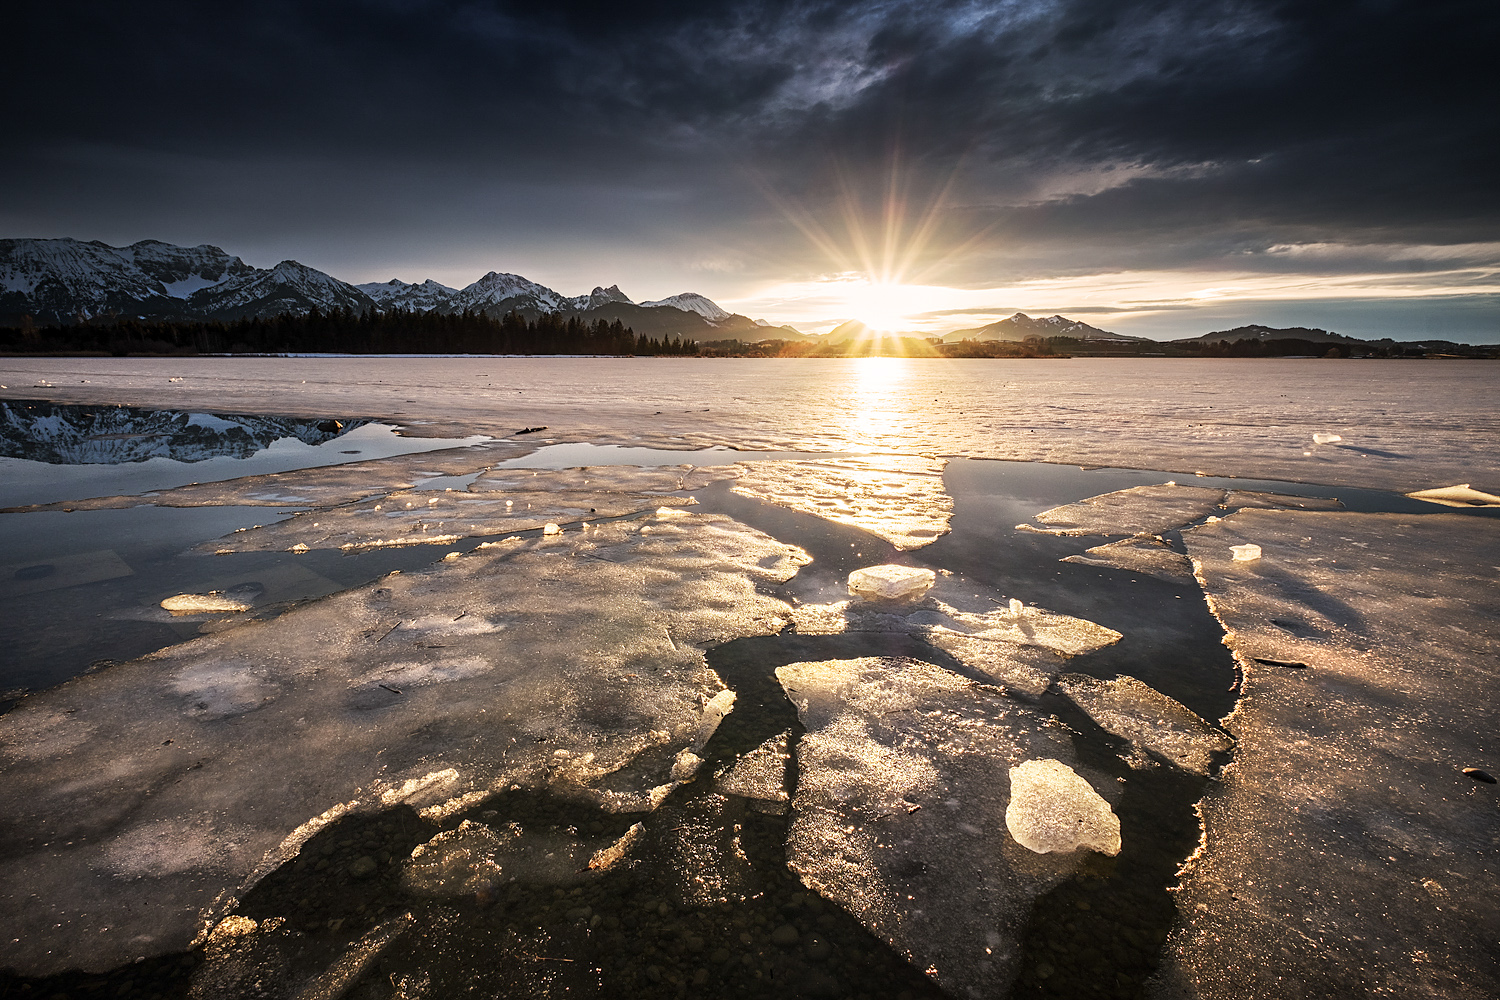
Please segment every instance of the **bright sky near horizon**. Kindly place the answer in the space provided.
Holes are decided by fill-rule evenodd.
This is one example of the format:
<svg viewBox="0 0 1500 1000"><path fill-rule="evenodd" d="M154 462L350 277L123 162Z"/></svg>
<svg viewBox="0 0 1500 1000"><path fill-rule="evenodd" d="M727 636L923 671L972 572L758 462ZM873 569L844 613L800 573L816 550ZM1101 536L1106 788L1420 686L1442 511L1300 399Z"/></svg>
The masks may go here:
<svg viewBox="0 0 1500 1000"><path fill-rule="evenodd" d="M352 282L398 278L463 286L491 270L516 272L570 295L617 283L638 302L693 289L742 314L820 332L848 319L927 335L978 326L1017 312L1064 315L1113 331L1168 339L1252 322L1321 327L1353 335L1500 342L1500 77L1488 69L1500 32L1500 8L1483 0L1288 3L1275 0L907 0L838 4L808 0L657 0L635 5L569 0L545 6L489 0L270 0L206 15L170 0L115 5L65 0L10 12L11 82L2 96L9 152L0 164L0 235L217 245L263 267L291 257Z"/></svg>

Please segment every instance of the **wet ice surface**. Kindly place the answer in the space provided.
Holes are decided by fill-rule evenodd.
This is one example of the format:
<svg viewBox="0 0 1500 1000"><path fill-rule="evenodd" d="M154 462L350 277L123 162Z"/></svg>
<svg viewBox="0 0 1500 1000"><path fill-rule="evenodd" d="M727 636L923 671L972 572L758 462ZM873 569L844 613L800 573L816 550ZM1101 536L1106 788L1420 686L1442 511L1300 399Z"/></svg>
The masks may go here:
<svg viewBox="0 0 1500 1000"><path fill-rule="evenodd" d="M1130 741L1137 752L1130 763L1153 767L1157 759L1199 774L1208 775L1216 755L1223 755L1233 747L1233 740L1211 727L1189 709L1130 676L1104 681L1079 673L1058 678L1058 688L1104 729Z"/></svg>
<svg viewBox="0 0 1500 1000"><path fill-rule="evenodd" d="M1242 518L1305 517L1311 538L1349 511L1399 510L1407 520L1424 525L1437 507L1425 501L1361 490L1198 476L1186 482L1223 498L1212 507L1152 512L1149 504L1103 524L1105 537L1149 532L1120 542L1015 532L1012 526L1049 509L1137 487L1159 487L1173 476L1159 472L1018 465L954 459L934 478L914 456L891 490L871 490L870 515L899 529L881 536L832 517L837 507L804 503L781 479L781 468L814 462L810 492L833 491L831 475L848 475L850 456L691 454L671 450L720 438L761 447L809 446L940 454L973 447L975 430L951 421L937 429L952 435L948 447L892 448L934 435L943 414L925 424L900 408L917 384L898 369L892 378L857 380L847 396L823 393L844 416L809 433L785 419L807 400L755 415L756 432L731 436L745 412L730 383L710 403L730 409L728 417L665 413L604 429L593 411L567 410L567 389L519 409L496 390L448 381L443 413L431 409L424 432L462 435L481 428L496 438L522 427L572 421L504 444L503 448L538 449L534 454L506 453L496 441L481 462L471 456L439 466L373 466L384 496L401 489L400 504L469 499L523 502L524 480L551 477L536 497L556 502L589 496L622 497L646 514L641 523L673 530L711 522L762 540L769 550L678 563L682 587L658 588L659 563L678 551L637 548L625 564L640 573L622 600L617 579L595 589L531 564L552 546L599 545L629 527L598 522L595 509L588 530L556 517L566 530L543 537L537 524L525 538L438 563L443 552L472 548L483 533L449 547L428 544L349 555L311 545L303 556L271 551L163 561L150 567L162 585L130 606L111 605L110 615L136 615L127 623L203 638L134 663L107 667L63 687L25 699L0 727L10 746L42 750L53 730L19 722L54 712L57 733L106 720L99 746L89 737L58 761L20 761L23 775L44 767L75 768L85 805L73 816L84 826L111 822L112 809L129 813L118 839L100 829L91 842L64 837L35 852L48 906L92 908L60 873L83 857L92 889L116 893L105 906L134 907L141 895L156 906L259 878L254 887L203 911L185 903L163 927L228 914L229 924L186 956L168 955L110 972L106 985L213 996L258 990L272 994L335 995L354 985L372 996L443 996L472 990L500 995L656 996L685 989L707 995L923 995L921 969L967 967L970 974L941 980L956 996L975 988L989 995L1140 995L1166 931L1181 912L1189 916L1165 982L1202 995L1231 995L1236 987L1214 972L1217 951L1234 952L1225 942L1255 940L1258 917L1236 909L1232 852L1242 850L1287 869L1345 831L1342 824L1310 832L1287 821L1282 769L1291 760L1303 775L1321 774L1320 753L1344 739L1336 720L1309 724L1300 717L1256 743L1252 729L1228 726L1269 775L1260 783L1235 785L1236 763L1228 769L1223 792L1209 797L1210 837L1184 891L1210 909L1180 910L1164 890L1198 837L1192 806L1209 787L1201 773L1222 763L1224 737L1205 724L1234 708L1236 675L1195 582L1179 573L1196 536L1226 530L1213 551L1229 572L1266 574L1277 568L1278 542L1251 534L1229 537ZM838 867L834 827L819 838L788 837L805 816L787 798L864 789L871 797L828 808L858 810L873 802L893 805L891 783L858 775L870 770L854 758L816 757L817 734L804 734L772 671L775 666L832 663L839 667L870 657L906 664L902 674L930 677L929 688L943 712L870 716L870 742L840 729L845 748L881 753L898 743L919 758L980 788L999 817L993 830L1016 852L1052 863L1068 858L1070 874L1031 890L1023 877L1004 874L1008 854L975 857L976 866L1022 895L987 927L981 921L951 937L922 933L916 906L882 923L878 880L849 896L850 914L802 886L785 863ZM1104 794L1120 824L1121 851L1117 858L1089 851L1039 856L1017 845L1005 826L1007 766L982 774L957 740L942 742L945 730L973 720L956 707L964 693L980 692L985 712L1009 712L1002 741L1038 727L1058 746L1026 758L1065 760ZM1420 425L1407 414L1388 422L1373 420L1367 437L1341 424L1341 441L1308 447L1309 435L1297 435L1293 460L1271 456L1278 429L1247 446L1243 429L1194 427L1176 444L1153 438L1152 453L1171 468L1238 471L1307 465L1349 482L1431 486L1483 477L1477 472L1446 476L1455 461L1452 441L1435 438L1433 455L1398 454L1390 442ZM197 536L243 538L244 516L268 525L283 513L280 489L297 483L256 476L196 499L227 503L260 491L271 508L170 510L161 507L2 516L40 525L50 518L87 526L86 518L209 516L224 518L225 528ZM655 620L678 617L739 622L739 608L772 608L762 619L701 638L702 659L672 629L643 661L667 657L662 677L612 666L617 650L647 646ZM79 598L135 580L144 572L123 548L123 558L89 557L76 570L56 559L52 579L69 585L30 594L30 600ZM916 601L849 601L847 579L855 570L884 563L936 571L933 591ZM1362 785L1344 812L1392 842L1424 807L1420 787L1395 782L1407 797L1393 807L1373 785ZM150 702L153 694L178 707L189 743L164 735L151 744L110 708ZM1304 680L1318 669L1305 650L1284 650L1247 671L1248 700L1234 719L1248 718L1270 670ZM250 613L174 616L157 604L176 593L245 595ZM497 705L539 718L561 717L545 743L501 747L473 735L520 731L520 716L495 726ZM1343 683L1319 697L1355 718L1376 718L1399 695ZM1315 589L1272 575L1280 608L1299 601L1328 613L1315 594L1361 578L1363 571L1320 579ZM601 692L609 677L641 685L647 708L583 721L567 712L616 705L614 688ZM35 797L23 783L3 811L17 840L47 832L48 817L27 811ZM1452 693L1428 685L1420 725L1395 730L1398 750L1426 738L1420 727L1448 708ZM777 484L761 498L732 491L738 482L716 480L756 466L776 469ZM1253 958L1286 982L1304 974L1296 948L1288 944L1284 960L1261 948ZM369 596L382 587L401 592L410 612L373 622ZM953 531L910 549L903 520L913 513ZM1347 546L1372 545L1391 532L1388 522L1348 520ZM360 589L360 571L372 559L404 560L402 575ZM1355 887L1334 867L1313 886L1316 900L1347 899ZM935 822L926 806L865 823L865 832ZM369 484L354 476L310 497L321 504L345 504ZM524 565L520 595L510 589L509 568L486 575L470 570L500 556ZM1320 620L1277 613L1275 630L1310 640ZM952 849L934 864L963 855L962 827L937 822L931 834ZM556 443L594 426L601 441L655 443L655 449ZM471 593L483 575L488 612L468 615L446 605ZM1438 734L1455 738L1484 732L1471 707ZM927 849L911 845L899 877L922 883ZM1292 830L1296 854L1254 841L1260 829ZM557 674L568 686L516 685L517 668ZM704 572L731 582L727 604L695 588ZM1242 466L1227 464L1228 453L1204 441L1220 432L1246 449ZM1044 446L1063 454L1082 440L1076 431L1053 428ZM1404 597L1395 588L1384 605L1424 616L1427 597ZM223 568L217 577L166 578L177 563ZM71 993L91 981L67 973L36 987ZM1435 900L1455 891L1441 875L1425 874L1422 891ZM1261 544L1262 557L1252 562L1231 562L1230 544ZM929 893L941 903L958 892L988 891L989 878ZM1350 936L1339 975L1357 976L1355 958L1365 946ZM1437 849L1429 853L1474 886L1484 880ZM508 601L536 610L528 629L501 612ZM660 410L664 384L646 380L638 398ZM146 872L125 883L126 869L100 883L97 873L127 861ZM1459 931L1451 933L1460 944L1450 967L1479 964ZM815 558L791 579L786 553L803 550ZM40 927L72 922L7 904ZM597 462L646 459L649 468L600 471ZM860 718L860 698L889 680L851 695L842 716ZM344 398L369 400L388 390L345 386ZM61 969L85 951L80 944L46 960ZM339 540L391 537L350 521L352 533ZM1016 440L1019 428L990 436L1006 448L1034 446ZM84 582L88 573L116 572L122 563L136 575ZM1115 461L1141 452L1141 438L1123 440ZM1429 934L1414 926L1405 931L1430 956ZM1478 526L1485 512L1436 516ZM407 398L424 401L420 362ZM621 601L646 603L634 617L615 613ZM300 523L321 525L326 508L302 513ZM211 784L201 770L222 776L224 766L236 770L233 779ZM164 771L129 771L158 755ZM230 653L255 653L251 660L224 668ZM669 505L691 493L701 503L675 510ZM512 764L533 777L505 784ZM163 716L154 701L137 729ZM115 759L102 756L111 741L129 751ZM235 750L248 732L259 755ZM297 602L351 587L355 590L309 604ZM699 481L685 478L707 464L718 467ZM986 393L1030 392L1021 382ZM1403 841L1414 856L1431 839ZM269 390L283 400L298 391L283 385ZM1494 914L1464 911L1482 927ZM12 578L11 586L41 586L46 581ZM1145 420L1147 438L1168 426ZM1465 677L1482 698L1488 682ZM555 693L578 685L576 703ZM612 406L606 377L600 413ZM619 564L599 564L593 571L613 575ZM522 657L495 656L522 643ZM29 843L5 856L32 857ZM569 648L584 650L580 659L561 660ZM1458 771L1465 788L1486 788ZM296 568L324 582L294 579ZM966 947L982 938L983 958ZM1351 926L1342 911L1330 925ZM1292 755L1273 756L1301 739ZM818 763L817 781L802 760ZM947 375L927 386L947 389ZM273 604L283 617L265 621ZM1488 444L1469 442L1480 457ZM103 789L117 779L119 795ZM480 448L439 454L451 458ZM871 938L854 919L878 932ZM304 835L294 857L282 860Z"/></svg>
<svg viewBox="0 0 1500 1000"><path fill-rule="evenodd" d="M1079 858L1067 853L1039 858L1007 833L1005 815L1010 793L1007 769L1033 757L1074 759L1067 732L999 692L918 661L882 658L795 663L776 670L807 731L796 747L799 776L787 860L807 885L843 906L955 996L1002 995L1017 972L1020 936L1035 897L1077 868Z"/></svg>
<svg viewBox="0 0 1500 1000"><path fill-rule="evenodd" d="M1344 995L1490 997L1500 992L1494 932L1500 921L1495 884L1497 804L1493 788L1470 779L1461 769L1494 760L1492 711L1500 692L1495 665L1500 524L1492 519L1439 514L1416 518L1400 515L1246 511L1187 533L1184 538L1245 673L1244 696L1226 725L1239 741L1232 766L1204 801L1205 844L1185 872L1178 905L1185 921L1169 944L1159 995L1221 998ZM1233 562L1230 546L1254 541L1264 554L1255 562Z"/></svg>
<svg viewBox="0 0 1500 1000"><path fill-rule="evenodd" d="M746 463L734 486L735 492L868 531L902 550L923 547L948 532L952 503L942 483L943 460L895 455L878 455L816 461Z"/></svg>
<svg viewBox="0 0 1500 1000"><path fill-rule="evenodd" d="M612 811L647 811L671 789L679 754L702 746L705 707L722 686L704 662L702 649L739 637L777 632L786 606L755 591L754 581L784 581L806 559L797 551L723 518L691 517L609 525L589 532L501 545L421 573L396 576L289 612L274 624L202 639L101 673L19 706L4 718L4 862L0 862L0 896L6 900L3 964L38 974L78 964L101 969L187 946L205 913L296 852L307 837L344 812L400 805L437 812L512 784L546 787Z"/></svg>

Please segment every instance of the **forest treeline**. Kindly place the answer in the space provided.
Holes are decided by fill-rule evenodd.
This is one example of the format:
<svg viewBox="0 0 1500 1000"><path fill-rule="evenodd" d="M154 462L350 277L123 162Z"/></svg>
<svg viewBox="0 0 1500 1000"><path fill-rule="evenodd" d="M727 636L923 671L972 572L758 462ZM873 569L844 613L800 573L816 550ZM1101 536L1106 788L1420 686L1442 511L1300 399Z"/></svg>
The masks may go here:
<svg viewBox="0 0 1500 1000"><path fill-rule="evenodd" d="M697 355L697 343L685 339L641 337L619 321L588 322L547 313L531 320L513 312L499 319L475 313L439 314L393 310L382 312L314 311L232 321L149 322L126 320L38 328L26 325L0 330L0 353L85 353L178 355L187 354L268 354L291 353L378 354Z"/></svg>
<svg viewBox="0 0 1500 1000"><path fill-rule="evenodd" d="M499 319L476 313L439 314L393 310L382 312L314 311L229 321L144 321L113 318L42 328L23 320L19 326L0 328L0 354L190 355L195 354L440 354L575 355L831 358L880 355L920 358L1054 358L1084 356L1253 357L1300 356L1325 357L1496 357L1500 351L1495 345L1470 346L1442 341L1411 343L1350 341L1334 344L1296 339L1155 342L1145 341L1085 341L1067 337L1029 338L1021 342L990 340L943 343L934 338L876 335L831 343L820 340L773 340L751 343L735 339L700 342L674 337L641 337L623 323L544 314L532 320L514 312Z"/></svg>

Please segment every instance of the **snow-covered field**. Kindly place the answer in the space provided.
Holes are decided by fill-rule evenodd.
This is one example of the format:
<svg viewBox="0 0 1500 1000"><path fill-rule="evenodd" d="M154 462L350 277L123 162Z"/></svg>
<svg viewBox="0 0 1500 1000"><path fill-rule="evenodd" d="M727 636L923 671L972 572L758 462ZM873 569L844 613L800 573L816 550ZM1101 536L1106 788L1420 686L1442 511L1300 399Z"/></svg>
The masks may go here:
<svg viewBox="0 0 1500 1000"><path fill-rule="evenodd" d="M1487 707L1495 705L1500 517L1401 496L1440 486L1500 489L1499 363L1299 360L793 361L666 359L189 359L0 359L0 397L213 414L387 421L423 437L468 438L467 447L133 491L122 488L0 515L10 539L54 531L95 539L140 519L267 510L239 530L181 528L177 549L136 570L124 537L106 553L30 537L0 583L0 608L44 636L55 607L159 622L154 650L17 699L0 724L0 985L209 996L973 996L1495 996L1497 787L1471 771L1500 773ZM845 586L851 571L889 562L890 600ZM650 463L560 468L555 454L628 455L653 448ZM371 553L406 551L401 574L338 574ZM203 583L164 608L141 575ZM699 458L695 448L805 454ZM212 416L163 423L213 430Z"/></svg>

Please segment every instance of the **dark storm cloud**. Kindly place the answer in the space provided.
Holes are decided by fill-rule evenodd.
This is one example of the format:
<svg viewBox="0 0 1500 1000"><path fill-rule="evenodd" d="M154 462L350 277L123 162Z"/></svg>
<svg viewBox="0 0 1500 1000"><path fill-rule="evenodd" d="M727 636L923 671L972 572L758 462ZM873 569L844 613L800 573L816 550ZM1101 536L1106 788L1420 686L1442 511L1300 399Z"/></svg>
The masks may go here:
<svg viewBox="0 0 1500 1000"><path fill-rule="evenodd" d="M504 223L512 245L555 236L666 242L672 230L738 246L743 267L830 267L763 199L758 187L836 229L831 196L877 199L897 153L917 208L948 182L948 242L985 232L947 278L977 284L1050 273L1234 259L1282 244L1484 243L1500 232L1499 76L1488 68L1500 37L1500 14L1491 2L1185 0L883 3L699 2L523 4L405 0L209 5L147 2L27 3L8 14L8 84L0 94L8 136L0 219L11 232L154 235L152 219L198 219L196 231L232 247L242 232L340 230L366 241L471 244Z"/></svg>

